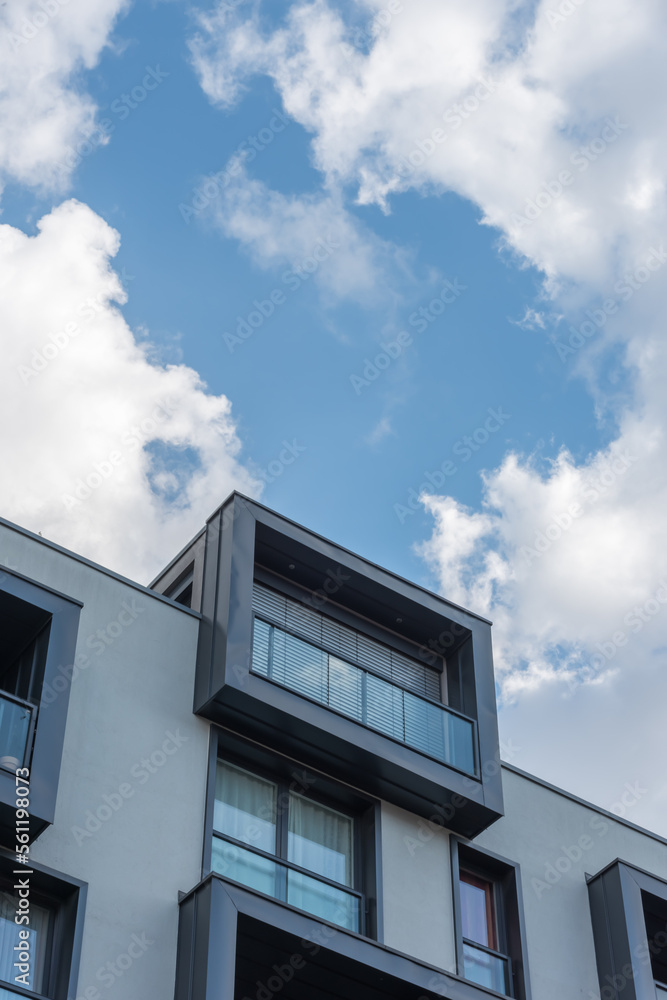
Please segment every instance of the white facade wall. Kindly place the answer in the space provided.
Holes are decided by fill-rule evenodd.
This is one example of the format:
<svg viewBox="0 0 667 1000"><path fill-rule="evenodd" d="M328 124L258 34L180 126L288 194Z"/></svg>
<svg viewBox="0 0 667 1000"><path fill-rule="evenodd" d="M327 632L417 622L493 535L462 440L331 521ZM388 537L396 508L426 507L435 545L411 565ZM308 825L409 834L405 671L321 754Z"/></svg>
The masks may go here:
<svg viewBox="0 0 667 1000"><path fill-rule="evenodd" d="M174 990L179 890L187 891L200 881L209 726L192 713L198 619L192 614L0 524L0 563L83 603L76 653L87 654L90 665L72 680L55 821L31 846L31 859L89 883L77 997L89 1000L170 1000ZM131 967L119 977L109 967L131 947L136 956ZM177 740L167 744L168 755L161 749L171 732ZM94 634L104 629L109 646ZM125 624L116 638L117 626L120 613ZM87 837L86 823L100 827ZM104 822L89 819L99 810Z"/></svg>
<svg viewBox="0 0 667 1000"><path fill-rule="evenodd" d="M667 881L667 846L661 839L626 824L606 813L506 767L502 768L506 815L471 843L520 865L528 953L527 958L533 1000L557 1000L600 997L585 874L593 875L618 858ZM384 894L385 944L453 973L456 969L449 835L437 826L385 803L382 807L382 863ZM630 817L633 797L642 790L619 789L619 801L623 794Z"/></svg>
<svg viewBox="0 0 667 1000"><path fill-rule="evenodd" d="M33 843L31 859L89 883L78 990L79 1000L170 1000L174 987L179 890L189 891L201 877L210 724L192 715L198 620L194 614L0 523L0 563L83 604L77 650L90 660L72 682L55 823ZM594 874L618 857L667 880L667 847L661 840L511 769L502 769L506 815L473 842L520 865L528 951L527 957L533 1000L566 1000L599 996L585 874ZM412 957L453 973L456 969L449 832L384 801L381 811L381 856L384 944ZM120 976L116 962L134 942L132 966Z"/></svg>

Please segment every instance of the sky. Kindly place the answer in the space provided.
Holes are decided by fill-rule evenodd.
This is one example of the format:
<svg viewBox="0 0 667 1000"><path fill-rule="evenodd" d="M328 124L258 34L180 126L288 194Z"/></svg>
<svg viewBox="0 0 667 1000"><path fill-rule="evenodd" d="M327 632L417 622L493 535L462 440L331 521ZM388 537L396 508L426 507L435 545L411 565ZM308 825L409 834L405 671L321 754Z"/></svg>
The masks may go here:
<svg viewBox="0 0 667 1000"><path fill-rule="evenodd" d="M1 515L145 584L182 547L233 488L492 621L503 756L514 764L667 836L663 703L667 700L667 366L663 327L667 297L665 233L667 10L661 0L422 0L157 2L26 0L0 7L0 404L4 429Z"/></svg>

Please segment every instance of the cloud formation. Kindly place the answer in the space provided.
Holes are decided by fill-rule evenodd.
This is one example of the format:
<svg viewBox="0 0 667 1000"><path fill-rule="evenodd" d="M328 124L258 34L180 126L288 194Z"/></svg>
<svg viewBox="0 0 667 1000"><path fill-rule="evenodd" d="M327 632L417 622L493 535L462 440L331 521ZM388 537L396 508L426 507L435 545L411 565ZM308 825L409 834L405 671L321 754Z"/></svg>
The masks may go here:
<svg viewBox="0 0 667 1000"><path fill-rule="evenodd" d="M663 583L667 578L667 416L664 317L667 307L667 254L662 243L666 213L667 91L657 85L667 64L667 9L657 0L590 0L564 5L482 1L471 6L440 0L393 4L372 0L351 7L315 0L293 4L279 28L268 28L259 9L203 16L192 50L203 88L213 102L227 108L240 98L246 80L258 72L271 78L288 113L311 134L312 154L326 190L352 191L357 202L391 210L393 200L409 189L433 195L452 190L480 207L482 223L498 230L501 246L519 265L532 264L544 273L542 301L527 304L525 316L565 375L587 378L606 443L596 454L575 457L564 447L551 463L513 453L483 479L480 511L468 510L448 495L422 498L434 521L433 534L421 547L445 595L495 619L495 651L506 720L531 743L547 713L557 731L572 733L571 762L590 756L592 691L617 726L640 718L650 689L660 705L666 698ZM635 756L624 755L612 731L598 729L612 774L638 780ZM652 822L667 789L651 765ZM552 746L541 762L553 777L555 757Z"/></svg>
<svg viewBox="0 0 667 1000"><path fill-rule="evenodd" d="M88 207L70 199L40 220L36 237L8 225L0 226L0 324L3 358L0 395L3 425L7 430L20 422L20 432L5 435L0 501L3 515L83 554L144 582L201 527L208 513L234 488L257 494L260 485L239 463L240 446L228 398L209 394L195 371L183 365L157 366L147 357L151 347L138 345L119 308L127 297L111 262L119 247L119 235Z"/></svg>
<svg viewBox="0 0 667 1000"><path fill-rule="evenodd" d="M94 66L109 39L115 21L128 5L128 0L100 0L93 5L83 0L28 0L19 4L5 3L0 8L0 191L8 180L40 188L63 188L69 180L68 159L71 149L95 129L96 107L90 96L77 85L77 74Z"/></svg>

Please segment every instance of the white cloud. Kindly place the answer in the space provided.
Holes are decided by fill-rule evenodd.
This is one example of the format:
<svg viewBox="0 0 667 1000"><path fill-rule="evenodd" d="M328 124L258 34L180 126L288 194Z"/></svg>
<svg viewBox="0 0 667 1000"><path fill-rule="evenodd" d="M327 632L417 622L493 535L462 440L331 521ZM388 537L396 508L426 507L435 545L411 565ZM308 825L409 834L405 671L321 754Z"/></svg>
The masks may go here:
<svg viewBox="0 0 667 1000"><path fill-rule="evenodd" d="M245 77L262 72L273 80L287 112L311 134L313 161L322 173L325 190L354 190L357 201L390 211L393 199L410 188L427 194L454 191L480 206L483 223L496 227L519 266L529 263L543 270L545 285L539 311L530 303L522 323L555 326L554 359L588 379L608 445L581 461L564 450L547 473L520 455L511 455L484 479L482 512L463 509L452 497L425 498L436 525L423 549L446 595L494 617L496 659L506 705L502 720L527 739L529 757L556 781L576 773L579 790L602 801L614 790L594 791L600 772L589 749L597 742L608 774L650 782L650 793L636 811L657 826L666 791L655 737L647 734L642 745L646 771L638 773L638 759L617 736L622 727L663 728L657 714L667 695L664 610L654 597L667 573L667 419L664 317L667 307L667 275L661 241L667 212L667 93L657 85L667 60L667 8L658 0L587 0L559 19L550 0L533 5L485 0L470 6L443 0L407 2L367 47L355 45L355 29L331 2L293 3L282 28L267 32L259 13L203 23L193 52L202 85L213 101L228 107L239 97ZM607 348L614 347L626 396L600 377ZM545 533L555 534L574 503L582 511L552 542ZM637 631L634 608L660 607ZM368 0L354 8L371 16L387 4ZM545 553L529 558L541 533L549 544ZM610 725L602 724L596 714L608 712Z"/></svg>
<svg viewBox="0 0 667 1000"><path fill-rule="evenodd" d="M194 62L203 87L213 101L227 106L237 98L244 76L262 71L272 77L288 112L313 135L313 158L328 182L357 183L360 201L385 205L392 193L413 187L454 190L481 205L487 222L502 229L513 247L551 275L595 283L612 276L621 262L633 260L661 230L660 217L649 218L648 208L664 213L664 136L659 108L666 100L654 87L667 50L663 28L667 15L659 0L630 4L628 0L589 0L558 28L548 22L549 3L538 4L534 23L514 51L505 48L515 4L486 1L473 6L433 0L404 5L366 54L348 43L355 34L325 0L291 5L286 26L267 35L256 12L241 22L223 12L201 17L199 37L192 44ZM529 200L552 201L527 226L518 222ZM562 186L557 176L567 170L572 180ZM369 13L381 5L367 2Z"/></svg>
<svg viewBox="0 0 667 1000"><path fill-rule="evenodd" d="M119 235L85 205L68 200L42 219L33 238L8 225L0 226L0 330L3 358L0 401L5 438L0 506L4 516L137 579L147 579L202 526L207 515L234 488L257 494L260 485L239 463L240 446L228 398L209 394L195 371L183 365L158 366L149 362L147 350L137 344L118 307L126 298L118 276L109 265L119 246Z"/></svg>
<svg viewBox="0 0 667 1000"><path fill-rule="evenodd" d="M83 0L26 0L20 3L4 3L0 9L0 189L9 180L40 187L62 187L68 180L67 158L71 148L94 129L96 109L92 99L76 85L75 75L80 71L94 66L109 38L114 22L127 5L127 0L98 0L93 4Z"/></svg>
<svg viewBox="0 0 667 1000"><path fill-rule="evenodd" d="M338 300L348 298L364 303L386 302L395 297L397 271L403 278L409 274L406 258L393 244L378 238L345 209L338 193L325 193L314 195L288 196L271 189L263 182L249 177L243 158L239 158L224 171L229 180L209 203L215 223L226 236L237 239L261 268L285 267L295 272L299 283L312 279L322 291ZM394 292L390 286L389 271L394 279ZM297 280L292 278L287 287L296 286Z"/></svg>

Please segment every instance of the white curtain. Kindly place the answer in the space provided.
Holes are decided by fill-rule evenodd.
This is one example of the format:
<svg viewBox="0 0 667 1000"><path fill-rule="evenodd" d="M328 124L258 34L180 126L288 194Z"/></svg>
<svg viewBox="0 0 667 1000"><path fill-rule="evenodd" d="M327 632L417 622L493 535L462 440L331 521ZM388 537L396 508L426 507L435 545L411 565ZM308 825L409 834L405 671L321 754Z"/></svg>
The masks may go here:
<svg viewBox="0 0 667 1000"><path fill-rule="evenodd" d="M272 854L276 852L276 806L277 790L275 784L226 762L218 761L216 776L214 816L214 830Z"/></svg>
<svg viewBox="0 0 667 1000"><path fill-rule="evenodd" d="M290 796L288 842L288 860L310 871L347 886L352 886L353 876L353 826L351 818L292 792Z"/></svg>
<svg viewBox="0 0 667 1000"><path fill-rule="evenodd" d="M27 736L30 719L30 711L26 708L15 703L0 697L0 758L3 764L13 770L22 765L25 753Z"/></svg>
<svg viewBox="0 0 667 1000"><path fill-rule="evenodd" d="M20 928L29 932L28 945L30 971L28 976L29 988L37 992L42 992L47 986L44 979L51 913L48 909L31 902L29 911L30 925L17 925L14 920L18 900L6 891L0 893L0 978L8 983L14 982L19 970L14 968L14 963L17 959L14 947L20 943L19 934Z"/></svg>

